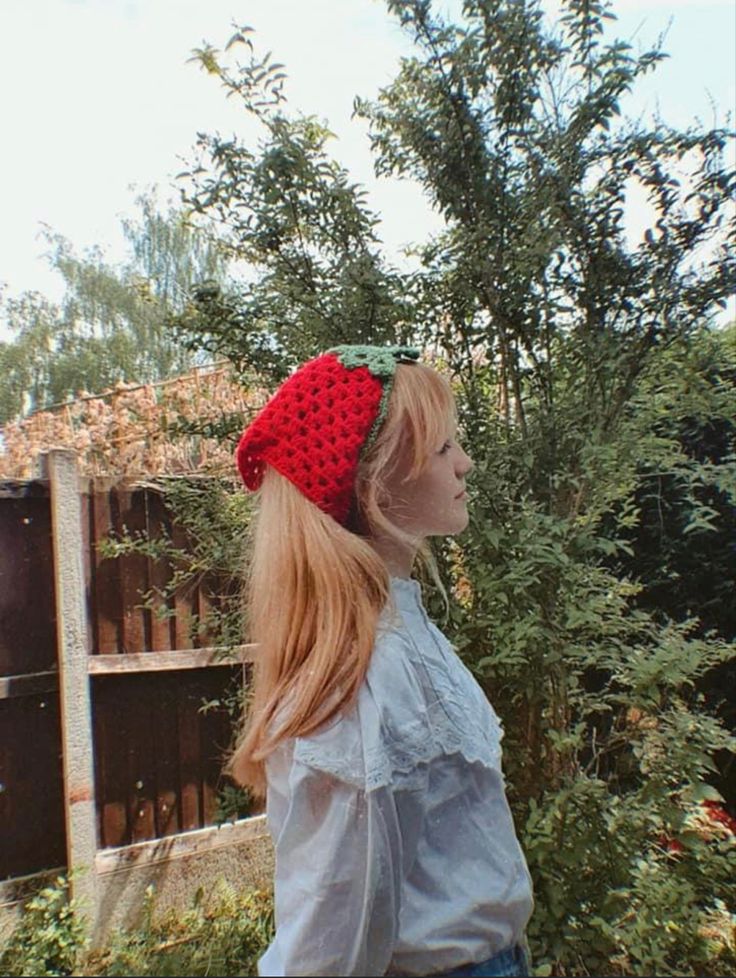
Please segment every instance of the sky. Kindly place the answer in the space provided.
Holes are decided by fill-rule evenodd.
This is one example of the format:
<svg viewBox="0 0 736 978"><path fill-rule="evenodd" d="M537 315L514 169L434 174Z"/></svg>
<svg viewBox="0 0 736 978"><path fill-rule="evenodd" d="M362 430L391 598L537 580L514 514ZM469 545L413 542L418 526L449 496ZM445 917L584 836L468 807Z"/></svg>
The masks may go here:
<svg viewBox="0 0 736 978"><path fill-rule="evenodd" d="M135 213L135 195L157 185L163 197L175 198L175 177L191 154L198 130L253 138L245 113L189 57L204 40L222 49L236 23L254 27L257 52L269 51L286 66L289 105L325 120L337 137L332 152L369 191L372 205L383 217L382 237L390 254L398 259L401 247L425 237L438 223L415 185L374 179L365 125L351 118L354 96L372 97L393 78L400 58L410 46L381 0L0 0L0 122L4 138L0 153L0 186L4 192L0 222L0 282L10 296L34 288L57 300L62 286L43 258L42 224L67 237L79 251L97 245L114 261L125 258L120 218ZM731 0L614 0L618 35L646 50L664 30L670 59L638 86L636 97L624 108L633 116L657 110L671 124L683 127L698 119L706 125L723 124L736 107L736 4ZM458 0L447 0L438 7L446 10Z"/></svg>

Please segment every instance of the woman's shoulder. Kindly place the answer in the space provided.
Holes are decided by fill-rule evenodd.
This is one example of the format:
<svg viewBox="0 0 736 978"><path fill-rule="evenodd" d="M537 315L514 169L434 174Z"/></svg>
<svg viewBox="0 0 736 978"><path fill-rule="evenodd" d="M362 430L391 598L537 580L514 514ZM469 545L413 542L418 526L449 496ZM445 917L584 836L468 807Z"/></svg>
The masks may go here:
<svg viewBox="0 0 736 978"><path fill-rule="evenodd" d="M423 692L415 676L410 658L411 646L397 630L379 628L367 673L355 702L314 733L294 740L293 759L366 790L393 782L392 761L397 742L405 735L412 739L414 728L421 727L424 710Z"/></svg>
<svg viewBox="0 0 736 978"><path fill-rule="evenodd" d="M439 756L460 752L469 761L479 760L497 767L500 763L500 729L494 713L481 694L469 722L467 702L462 703L449 685L443 686L441 671L433 676L414 637L400 624L386 618L379 625L370 665L355 703L314 734L295 740L293 759L368 791L383 787L414 788L423 786L430 763Z"/></svg>

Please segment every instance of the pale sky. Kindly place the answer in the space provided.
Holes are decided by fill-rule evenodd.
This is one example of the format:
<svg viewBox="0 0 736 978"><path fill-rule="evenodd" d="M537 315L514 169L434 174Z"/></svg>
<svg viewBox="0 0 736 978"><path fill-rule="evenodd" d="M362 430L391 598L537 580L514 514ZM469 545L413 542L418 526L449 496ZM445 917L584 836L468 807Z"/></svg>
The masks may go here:
<svg viewBox="0 0 736 978"><path fill-rule="evenodd" d="M395 74L398 58L410 48L381 0L0 0L0 120L4 137L0 157L0 185L4 189L0 241L0 281L11 295L32 288L58 299L59 285L43 260L38 232L42 221L69 238L78 249L99 244L114 261L124 256L118 218L133 211L135 193L154 184L173 197L169 188L200 130L247 135L247 119L232 100L226 100L218 82L186 59L204 39L221 48L230 35L233 20L254 27L257 52L272 51L274 59L285 64L288 77L286 93L292 107L321 116L338 136L332 150L356 180L369 186L373 206L384 216L383 237L391 253L423 237L436 224L417 187L374 179L364 124L350 119L354 95L370 97ZM618 0L613 7L619 18L616 33L646 49L669 26L665 48L672 57L641 84L627 115L658 110L666 121L682 127L699 117L706 125L723 122L736 105L736 4L731 0ZM457 0L444 0L443 10Z"/></svg>

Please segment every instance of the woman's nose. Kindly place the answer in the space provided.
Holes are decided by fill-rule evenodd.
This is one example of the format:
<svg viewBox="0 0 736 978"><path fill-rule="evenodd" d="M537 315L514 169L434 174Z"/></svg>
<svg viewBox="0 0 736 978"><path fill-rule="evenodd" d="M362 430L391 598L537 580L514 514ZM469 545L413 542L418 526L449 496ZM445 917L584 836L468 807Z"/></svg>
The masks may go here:
<svg viewBox="0 0 736 978"><path fill-rule="evenodd" d="M458 467L458 471L461 476L464 476L472 470L474 463L467 453L461 449L461 454Z"/></svg>

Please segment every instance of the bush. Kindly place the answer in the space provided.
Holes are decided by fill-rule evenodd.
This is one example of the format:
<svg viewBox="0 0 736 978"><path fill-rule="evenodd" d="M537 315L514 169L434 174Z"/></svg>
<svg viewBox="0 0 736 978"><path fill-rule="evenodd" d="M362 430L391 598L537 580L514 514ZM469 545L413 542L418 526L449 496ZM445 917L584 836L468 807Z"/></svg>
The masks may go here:
<svg viewBox="0 0 736 978"><path fill-rule="evenodd" d="M257 960L270 942L273 930L273 912L270 894L258 891L242 895L223 884L214 899L209 899L205 907L201 891L193 907L185 912L173 911L154 919L153 893L148 893L145 922L138 930L118 934L104 952L89 957L82 974L98 976L135 976L257 975Z"/></svg>
<svg viewBox="0 0 736 978"><path fill-rule="evenodd" d="M78 904L68 898L68 882L59 877L53 885L43 889L26 904L21 921L0 957L0 973L9 976L129 976L256 975L258 959L270 942L273 931L273 913L271 895L261 890L239 895L223 883L205 905L203 892L199 893L192 907L185 912L173 911L157 917L152 887L147 891L143 924L135 930L117 932L105 948L89 951L83 923L78 914Z"/></svg>
<svg viewBox="0 0 736 978"><path fill-rule="evenodd" d="M9 976L61 976L73 974L75 966L86 945L84 926L77 913L78 906L74 900L69 900L68 881L62 877L58 877L53 884L42 889L25 904L21 922L13 933L7 946L0 954L0 973Z"/></svg>

